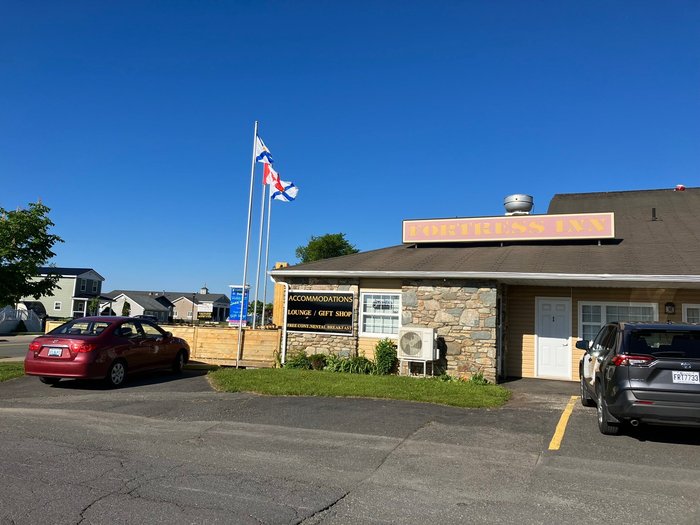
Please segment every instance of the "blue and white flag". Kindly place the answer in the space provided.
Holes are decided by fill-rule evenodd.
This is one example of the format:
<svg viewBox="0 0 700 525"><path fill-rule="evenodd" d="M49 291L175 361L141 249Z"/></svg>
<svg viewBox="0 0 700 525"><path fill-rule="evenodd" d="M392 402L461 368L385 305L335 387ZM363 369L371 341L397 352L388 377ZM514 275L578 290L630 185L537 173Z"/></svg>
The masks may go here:
<svg viewBox="0 0 700 525"><path fill-rule="evenodd" d="M271 199L284 201L285 202L289 202L294 201L296 197L298 192L298 188L291 182L279 180L276 183L270 186L271 190Z"/></svg>
<svg viewBox="0 0 700 525"><path fill-rule="evenodd" d="M273 160L270 152L260 137L256 135L255 150L255 161L260 162L266 164L273 164Z"/></svg>

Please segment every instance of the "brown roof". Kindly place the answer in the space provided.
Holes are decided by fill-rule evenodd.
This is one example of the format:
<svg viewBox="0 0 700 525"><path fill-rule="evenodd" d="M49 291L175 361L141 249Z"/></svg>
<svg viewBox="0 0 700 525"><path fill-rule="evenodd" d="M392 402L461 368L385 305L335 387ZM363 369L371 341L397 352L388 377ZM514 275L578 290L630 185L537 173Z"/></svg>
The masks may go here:
<svg viewBox="0 0 700 525"><path fill-rule="evenodd" d="M554 195L547 214L615 212L615 240L595 241L548 241L506 244L418 245L401 245L293 266L271 272L276 277L309 275L375 277L398 277L491 278L509 282L531 282L535 279L543 284L559 284L563 281L581 281L581 285L620 285L625 282L651 286L665 283L670 287L696 283L700 288L700 237L698 225L700 214L700 188L689 188L684 191L656 190ZM651 216L654 208L656 220Z"/></svg>

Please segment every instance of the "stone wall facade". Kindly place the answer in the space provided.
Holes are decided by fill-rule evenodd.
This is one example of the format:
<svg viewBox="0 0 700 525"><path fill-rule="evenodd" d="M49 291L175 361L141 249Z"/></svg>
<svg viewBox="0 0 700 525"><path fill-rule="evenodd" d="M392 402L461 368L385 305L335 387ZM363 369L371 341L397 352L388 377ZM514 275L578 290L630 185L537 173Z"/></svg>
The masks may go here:
<svg viewBox="0 0 700 525"><path fill-rule="evenodd" d="M437 367L452 375L468 378L479 373L492 382L496 382L497 368L497 312L498 288L495 282L427 280L407 280L402 282L401 293L402 312L401 317L401 327L430 327L436 329L441 358ZM353 306L354 315L353 336L296 333L288 332L287 337L287 356L303 350L308 354L321 353L345 356L356 356L358 352L360 282L356 279L289 278L288 282L291 290L338 291L354 292L355 298Z"/></svg>
<svg viewBox="0 0 700 525"><path fill-rule="evenodd" d="M467 378L481 372L490 382L496 382L497 368L497 307L498 289L496 282L421 280L404 282L402 289L402 326L423 326L435 328L441 353L441 358L449 374Z"/></svg>

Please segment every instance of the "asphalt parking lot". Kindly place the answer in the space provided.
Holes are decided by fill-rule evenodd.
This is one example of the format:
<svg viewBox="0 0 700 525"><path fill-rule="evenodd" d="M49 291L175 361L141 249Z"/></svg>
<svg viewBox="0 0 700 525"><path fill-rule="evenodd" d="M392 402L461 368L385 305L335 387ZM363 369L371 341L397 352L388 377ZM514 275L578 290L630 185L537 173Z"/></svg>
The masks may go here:
<svg viewBox="0 0 700 525"><path fill-rule="evenodd" d="M213 392L203 372L189 371L180 379L167 374L134 378L125 388L114 391L92 383L65 381L51 388L28 376L0 384L0 523L251 523L353 524L358 523L700 523L697 493L700 488L700 430L652 428L624 436L603 436L597 430L594 410L575 404L557 451L548 449L563 410L577 392L577 384L524 380L505 384L515 393L507 407L495 410L470 410L415 403L379 400L276 397Z"/></svg>

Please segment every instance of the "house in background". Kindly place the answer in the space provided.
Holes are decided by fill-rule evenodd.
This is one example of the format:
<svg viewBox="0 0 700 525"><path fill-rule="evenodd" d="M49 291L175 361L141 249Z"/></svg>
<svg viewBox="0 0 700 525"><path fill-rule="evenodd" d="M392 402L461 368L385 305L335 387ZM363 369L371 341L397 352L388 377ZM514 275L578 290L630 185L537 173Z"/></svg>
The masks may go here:
<svg viewBox="0 0 700 525"><path fill-rule="evenodd" d="M112 302L103 302L99 310L105 315L121 315L126 301L130 306L129 316L146 315L155 317L161 323L172 321L202 321L223 322L227 320L229 313L230 302L227 296L223 294L210 294L208 289L204 287L198 292L187 292L115 290L104 295Z"/></svg>
<svg viewBox="0 0 700 525"><path fill-rule="evenodd" d="M37 269L39 274L36 280L51 275L59 275L59 280L51 295L41 297L37 300L32 297L23 297L20 302L33 309L37 307L37 301L42 304L48 318L76 318L88 315L88 303L92 299L101 297L102 282L106 279L93 269L87 268L41 267Z"/></svg>
<svg viewBox="0 0 700 525"><path fill-rule="evenodd" d="M225 294L211 294L207 288L203 287L199 293L177 292L165 292L166 297L171 301L174 307L173 312L173 320L196 321L201 321L224 322L228 319L230 306L230 300Z"/></svg>
<svg viewBox="0 0 700 525"><path fill-rule="evenodd" d="M100 303L100 313L103 315L121 315L124 310L124 305L128 303L129 316L145 315L154 317L160 323L168 323L172 318L173 304L160 292L115 290L104 295L111 300Z"/></svg>

